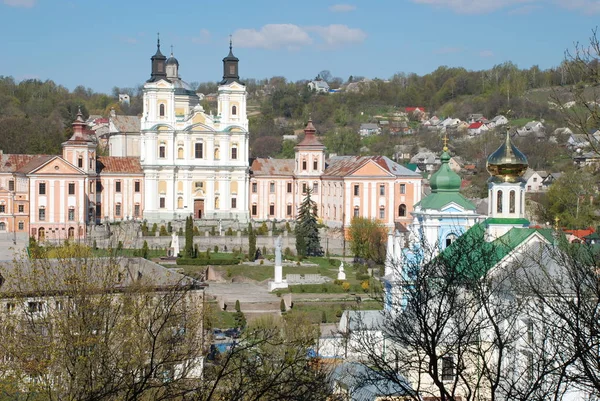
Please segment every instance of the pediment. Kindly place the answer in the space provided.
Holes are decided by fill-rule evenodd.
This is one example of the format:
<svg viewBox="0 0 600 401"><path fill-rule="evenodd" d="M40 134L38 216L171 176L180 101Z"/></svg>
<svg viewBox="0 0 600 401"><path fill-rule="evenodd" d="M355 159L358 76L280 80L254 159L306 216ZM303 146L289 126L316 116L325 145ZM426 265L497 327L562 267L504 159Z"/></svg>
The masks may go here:
<svg viewBox="0 0 600 401"><path fill-rule="evenodd" d="M351 173L350 176L362 176L379 177L383 176L390 177L393 175L387 171L377 164L370 160L369 161Z"/></svg>
<svg viewBox="0 0 600 401"><path fill-rule="evenodd" d="M85 173L81 170L69 163L61 157L57 156L47 162L36 169L31 171L29 174L40 174L63 175L85 175Z"/></svg>

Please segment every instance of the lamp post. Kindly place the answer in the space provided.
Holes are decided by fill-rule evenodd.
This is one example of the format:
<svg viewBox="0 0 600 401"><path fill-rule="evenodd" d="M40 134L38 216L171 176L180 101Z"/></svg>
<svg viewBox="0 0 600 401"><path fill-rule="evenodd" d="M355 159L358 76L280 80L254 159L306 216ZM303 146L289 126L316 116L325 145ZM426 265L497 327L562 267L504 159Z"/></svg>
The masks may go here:
<svg viewBox="0 0 600 401"><path fill-rule="evenodd" d="M17 246L16 245L16 221L15 202L15 193L13 190L12 197L12 206L13 226L13 245Z"/></svg>

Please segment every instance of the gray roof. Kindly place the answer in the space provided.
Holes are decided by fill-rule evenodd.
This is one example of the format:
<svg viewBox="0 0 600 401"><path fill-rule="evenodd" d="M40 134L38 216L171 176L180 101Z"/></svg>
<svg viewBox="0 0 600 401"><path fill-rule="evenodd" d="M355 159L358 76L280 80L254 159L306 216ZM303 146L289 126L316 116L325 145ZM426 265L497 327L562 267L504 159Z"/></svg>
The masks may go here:
<svg viewBox="0 0 600 401"><path fill-rule="evenodd" d="M376 130L379 128L377 124L375 123L362 123L360 126L361 131L363 129L371 130L372 129Z"/></svg>
<svg viewBox="0 0 600 401"><path fill-rule="evenodd" d="M127 116L117 115L110 118L110 121L115 130L110 133L140 133L140 117L136 116Z"/></svg>
<svg viewBox="0 0 600 401"><path fill-rule="evenodd" d="M196 280L188 277L143 258L78 258L76 259L30 259L0 263L0 273L4 281L0 286L0 296L4 296L34 294L40 296L61 293L69 288L68 280L72 280L73 275L84 278L88 284L97 283L100 291L119 291L135 284L141 283L155 289L191 286L199 288L205 286ZM38 282L29 279L34 274L43 275Z"/></svg>
<svg viewBox="0 0 600 401"><path fill-rule="evenodd" d="M386 396L395 397L405 396L413 392L412 388L406 379L398 375L393 379L360 363L343 363L335 368L331 376L331 380L334 385L348 391L349 400L354 401L374 401Z"/></svg>
<svg viewBox="0 0 600 401"><path fill-rule="evenodd" d="M382 330L384 327L385 319L384 312L380 310L364 310L360 311L356 310L345 310L342 315L339 325L339 331L343 333L347 332L348 328L352 331L362 330L377 331Z"/></svg>

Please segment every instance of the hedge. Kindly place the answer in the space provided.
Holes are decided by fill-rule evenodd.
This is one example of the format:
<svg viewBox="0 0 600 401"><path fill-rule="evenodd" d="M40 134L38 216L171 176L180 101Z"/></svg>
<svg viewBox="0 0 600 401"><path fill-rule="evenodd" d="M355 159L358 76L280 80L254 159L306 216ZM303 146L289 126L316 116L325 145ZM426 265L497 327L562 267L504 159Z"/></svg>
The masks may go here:
<svg viewBox="0 0 600 401"><path fill-rule="evenodd" d="M197 266L214 265L236 265L240 263L240 260L236 258L226 259L217 259L195 258L176 258L176 265L193 265Z"/></svg>

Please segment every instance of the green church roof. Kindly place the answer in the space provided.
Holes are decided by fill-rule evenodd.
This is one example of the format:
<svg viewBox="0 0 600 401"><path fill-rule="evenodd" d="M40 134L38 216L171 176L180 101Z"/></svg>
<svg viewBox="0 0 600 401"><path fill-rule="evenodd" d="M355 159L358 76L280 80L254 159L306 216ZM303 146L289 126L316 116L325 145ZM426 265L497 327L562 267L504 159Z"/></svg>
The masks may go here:
<svg viewBox="0 0 600 401"><path fill-rule="evenodd" d="M549 242L553 242L553 230L549 229L515 228L510 229L506 234L492 241L486 241L486 233L489 219L476 224L472 227L438 255L439 262L446 266L450 266L454 269L456 273L463 275L470 279L482 277L492 268L498 264L501 260L536 232L540 234Z"/></svg>
<svg viewBox="0 0 600 401"><path fill-rule="evenodd" d="M454 203L467 210L475 210L476 208L474 204L461 194L457 192L443 192L441 193L432 193L424 198L418 203L414 206L419 206L423 209L428 209L441 210L445 206Z"/></svg>
<svg viewBox="0 0 600 401"><path fill-rule="evenodd" d="M442 163L440 167L430 178L430 186L433 192L457 192L460 190L461 182L460 176L451 169L449 165L450 156L447 151L444 151L440 157Z"/></svg>

